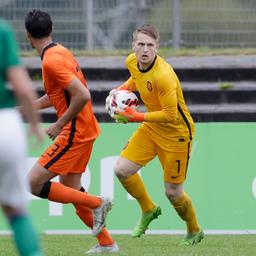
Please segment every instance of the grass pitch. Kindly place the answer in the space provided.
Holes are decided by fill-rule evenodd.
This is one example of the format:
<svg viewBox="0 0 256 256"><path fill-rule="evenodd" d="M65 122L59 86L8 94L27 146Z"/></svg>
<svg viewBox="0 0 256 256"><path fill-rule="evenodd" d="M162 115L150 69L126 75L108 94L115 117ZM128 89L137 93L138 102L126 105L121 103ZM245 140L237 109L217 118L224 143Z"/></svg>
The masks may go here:
<svg viewBox="0 0 256 256"><path fill-rule="evenodd" d="M174 235L147 235L141 238L132 238L127 235L113 235L120 248L120 252L112 255L133 256L202 256L251 256L256 255L256 235L206 235L205 239L199 244L193 247L184 247L179 245L182 236ZM42 235L42 242L44 250L46 256L84 256L86 251L94 245L95 245L96 241L92 236L86 235ZM0 255L3 256L18 256L17 255L10 236L0 236Z"/></svg>

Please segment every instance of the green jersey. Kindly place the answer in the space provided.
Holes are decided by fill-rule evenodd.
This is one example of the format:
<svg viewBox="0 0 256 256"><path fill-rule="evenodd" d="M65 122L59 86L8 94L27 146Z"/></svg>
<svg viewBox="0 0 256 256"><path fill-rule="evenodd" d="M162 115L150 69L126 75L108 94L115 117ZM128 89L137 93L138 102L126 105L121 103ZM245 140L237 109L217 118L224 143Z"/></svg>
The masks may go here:
<svg viewBox="0 0 256 256"><path fill-rule="evenodd" d="M7 70L11 67L16 66L20 64L20 61L18 53L18 48L14 34L12 28L5 22L1 20L0 21L0 61L0 109L3 108L9 108L14 106L16 102L14 97L12 93L7 88Z"/></svg>

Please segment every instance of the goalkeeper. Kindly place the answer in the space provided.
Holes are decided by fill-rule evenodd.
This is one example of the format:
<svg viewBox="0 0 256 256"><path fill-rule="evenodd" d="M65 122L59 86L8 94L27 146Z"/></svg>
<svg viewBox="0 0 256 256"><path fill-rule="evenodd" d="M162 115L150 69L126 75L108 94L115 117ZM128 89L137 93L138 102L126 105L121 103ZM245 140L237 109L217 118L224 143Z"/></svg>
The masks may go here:
<svg viewBox="0 0 256 256"><path fill-rule="evenodd" d="M159 32L151 25L143 25L134 32L132 45L134 53L128 56L126 60L126 64L131 76L125 83L118 88L111 91L106 100L106 107L108 107L110 96L114 94L117 90L124 89L132 91L138 91L147 110L147 113L140 113L129 107L122 112L116 112L114 116L117 122L125 123L130 122L142 122L141 126L139 127L129 140L128 145L123 149L115 166L115 172L121 183L128 193L134 197L138 202L142 211L142 215L138 223L132 233L132 237L139 237L144 234L151 222L161 214L161 208L154 203L148 193L141 178L137 173L140 168L148 163L157 155L162 165L166 196L182 220L186 221L187 233L181 243L184 245L194 245L198 243L203 239L204 235L203 231L198 223L195 211L192 204L191 198L183 191L183 184L186 178L186 174L192 145L192 141L194 134L194 123L185 103L180 83L175 73L170 65L156 53L159 47Z"/></svg>

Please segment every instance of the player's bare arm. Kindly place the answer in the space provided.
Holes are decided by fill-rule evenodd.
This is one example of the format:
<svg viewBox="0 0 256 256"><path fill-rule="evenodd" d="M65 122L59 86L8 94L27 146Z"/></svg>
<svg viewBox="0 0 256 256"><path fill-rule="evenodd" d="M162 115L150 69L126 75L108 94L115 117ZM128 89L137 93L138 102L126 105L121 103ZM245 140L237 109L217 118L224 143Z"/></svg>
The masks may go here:
<svg viewBox="0 0 256 256"><path fill-rule="evenodd" d="M19 102L23 109L23 112L26 118L30 124L30 129L31 131L36 137L39 142L43 139L43 134L38 125L39 119L39 117L34 106L34 102L36 98L36 94L35 93L32 89L31 81L28 76L24 69L21 67L16 66L8 69L7 74L9 80L12 85L12 87Z"/></svg>
<svg viewBox="0 0 256 256"><path fill-rule="evenodd" d="M70 99L70 104L69 106L63 115L58 119L56 123L54 123L47 128L46 132L51 139L55 139L57 135L61 132L62 128L76 116L90 99L90 94L89 90L85 87L79 79L75 78L74 78L68 86L67 89L70 95L71 101Z"/></svg>
<svg viewBox="0 0 256 256"><path fill-rule="evenodd" d="M51 103L47 94L44 95L36 100L35 100L34 104L36 109L38 110L47 108L52 106L52 103Z"/></svg>

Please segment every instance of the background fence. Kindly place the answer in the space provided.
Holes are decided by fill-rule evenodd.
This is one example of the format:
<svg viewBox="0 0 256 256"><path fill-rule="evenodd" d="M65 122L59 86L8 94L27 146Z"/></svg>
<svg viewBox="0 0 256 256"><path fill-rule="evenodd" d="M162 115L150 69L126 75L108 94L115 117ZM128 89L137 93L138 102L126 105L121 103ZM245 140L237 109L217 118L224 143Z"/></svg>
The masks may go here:
<svg viewBox="0 0 256 256"><path fill-rule="evenodd" d="M179 48L180 47L212 47L216 48L239 47L256 47L256 0L250 0L145 0L40 0L0 0L0 17L6 19L12 23L16 31L18 40L23 50L29 50L30 48L24 36L24 16L29 9L38 8L48 11L52 16L54 23L54 39L73 49L85 49L89 50L96 49L125 49L130 47L131 35L136 26L146 23L152 23L160 30L162 46Z"/></svg>

